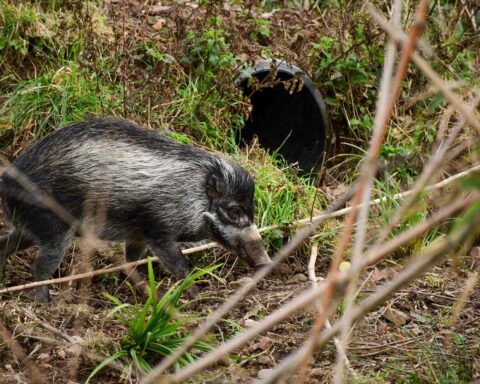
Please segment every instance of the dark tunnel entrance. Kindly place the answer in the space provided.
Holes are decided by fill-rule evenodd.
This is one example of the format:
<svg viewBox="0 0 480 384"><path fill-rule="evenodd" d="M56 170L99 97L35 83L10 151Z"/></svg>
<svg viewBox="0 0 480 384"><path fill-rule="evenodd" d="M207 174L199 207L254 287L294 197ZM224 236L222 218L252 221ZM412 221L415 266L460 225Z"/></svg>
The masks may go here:
<svg viewBox="0 0 480 384"><path fill-rule="evenodd" d="M265 60L258 63L254 69L240 78L240 84L245 95L249 97L253 108L251 114L244 127L237 135L237 141L240 145L251 142L254 136L258 136L259 144L271 152L278 151L288 163L297 163L302 174L317 173L323 160L330 127L324 102L318 90L309 77L303 74L299 68L287 65L277 60L273 65L271 60ZM254 77L259 83L274 83L272 87L265 87L255 90L250 77ZM292 80L298 79L294 93L286 88L286 79L293 86Z"/></svg>

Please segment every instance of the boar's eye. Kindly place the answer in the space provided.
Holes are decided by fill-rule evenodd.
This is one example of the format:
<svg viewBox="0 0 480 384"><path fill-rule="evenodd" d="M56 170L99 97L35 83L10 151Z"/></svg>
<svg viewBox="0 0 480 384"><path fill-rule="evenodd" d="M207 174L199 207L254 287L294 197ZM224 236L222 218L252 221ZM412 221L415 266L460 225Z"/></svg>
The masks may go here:
<svg viewBox="0 0 480 384"><path fill-rule="evenodd" d="M241 210L240 209L238 206L233 206L228 209L228 215L231 220L238 220L241 214Z"/></svg>

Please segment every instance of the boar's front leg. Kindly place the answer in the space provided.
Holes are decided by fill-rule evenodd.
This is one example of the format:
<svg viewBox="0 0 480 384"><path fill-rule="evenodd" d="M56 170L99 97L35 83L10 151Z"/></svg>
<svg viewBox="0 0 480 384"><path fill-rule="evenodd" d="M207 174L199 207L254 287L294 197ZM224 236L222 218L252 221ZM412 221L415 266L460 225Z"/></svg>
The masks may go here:
<svg viewBox="0 0 480 384"><path fill-rule="evenodd" d="M154 255L158 257L162 265L179 279L183 279L187 277L191 270L191 267L189 262L180 249L177 242L173 240L166 240L165 238L160 240L153 240L149 242ZM186 293L190 298L194 298L199 294L199 290L197 286L193 286L188 289Z"/></svg>
<svg viewBox="0 0 480 384"><path fill-rule="evenodd" d="M163 238L164 239L158 240L153 240L149 242L152 250L153 254L158 257L162 265L170 272L180 279L184 279L189 274L191 269L190 265L188 261L181 251L176 241Z"/></svg>

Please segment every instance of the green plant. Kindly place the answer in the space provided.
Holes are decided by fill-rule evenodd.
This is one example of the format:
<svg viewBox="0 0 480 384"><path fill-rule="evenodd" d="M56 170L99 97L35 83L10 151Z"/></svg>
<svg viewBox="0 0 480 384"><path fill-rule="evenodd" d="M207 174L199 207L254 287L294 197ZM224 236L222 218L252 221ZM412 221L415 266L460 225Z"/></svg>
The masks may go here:
<svg viewBox="0 0 480 384"><path fill-rule="evenodd" d="M252 40L262 42L266 40L270 37L270 24L271 24L270 20L256 17L258 18L255 18L254 28L250 35L250 36Z"/></svg>
<svg viewBox="0 0 480 384"><path fill-rule="evenodd" d="M114 361L120 359L130 360L143 373L150 371L152 363L170 354L188 338L185 326L190 321L188 317L180 316L180 312L191 302L187 301L181 305L179 301L183 293L197 283L199 278L207 274L211 274L219 265L193 272L182 281L174 285L163 295L161 299L157 299L159 285L155 281L151 260L149 258L148 267L148 298L144 304L138 303L135 297L135 304L123 303L112 295L104 294L117 306L109 312L108 317L113 317L123 323L127 328L127 333L121 343L121 349L106 359L95 368L88 378L87 382L103 368ZM194 360L196 353L210 351L211 347L203 342L197 342L190 352L184 354L176 363L175 368L186 365ZM130 287L134 296L134 289Z"/></svg>
<svg viewBox="0 0 480 384"><path fill-rule="evenodd" d="M31 46L36 50L42 50L42 46L50 44L49 38L51 37L52 33L47 26L43 23L39 14L30 4L15 4L2 0L0 3L0 53L5 59L8 55L13 59L17 60L26 56Z"/></svg>
<svg viewBox="0 0 480 384"><path fill-rule="evenodd" d="M207 23L207 27L199 36L192 32L187 33L187 38L190 42L191 46L188 56L184 56L181 60L184 64L190 65L191 75L202 78L207 84L215 80L216 76L215 72L221 70L229 69L233 66L238 65L238 60L230 50L226 40L225 34L222 28L222 22L221 18L217 16L209 19Z"/></svg>
<svg viewBox="0 0 480 384"><path fill-rule="evenodd" d="M34 78L21 81L15 84L12 91L6 95L6 100L0 108L0 139L2 148L16 146L18 141L24 141L27 135L29 140L40 137L52 130L72 122L78 121L90 114L98 114L102 113L111 114L115 108L117 101L116 95L118 90L107 87L101 84L95 75L86 70L82 71L75 63L69 62L66 65L54 71L49 71Z"/></svg>
<svg viewBox="0 0 480 384"><path fill-rule="evenodd" d="M186 133L202 143L213 149L231 152L236 150L234 134L243 124L243 112L244 106L242 93L234 84L234 79L240 66L239 61L231 51L226 41L226 34L222 27L222 21L220 17L213 17L208 20L206 29L199 35L192 31L186 34L189 45L188 53L181 58L180 62L188 67L188 75L175 84L177 97L168 106L166 111L167 119L171 119L176 130Z"/></svg>

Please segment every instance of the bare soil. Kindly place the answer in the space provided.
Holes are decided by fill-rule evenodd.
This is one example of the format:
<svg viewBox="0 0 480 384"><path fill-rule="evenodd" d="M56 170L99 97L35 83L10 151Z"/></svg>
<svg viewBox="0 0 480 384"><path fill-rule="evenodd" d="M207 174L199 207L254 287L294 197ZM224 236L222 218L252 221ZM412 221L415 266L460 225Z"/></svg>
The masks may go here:
<svg viewBox="0 0 480 384"><path fill-rule="evenodd" d="M376 374L385 382L436 382L440 373L445 372L444 382L467 382L480 376L480 291L477 285L456 322L452 323L453 308L463 290L467 275L458 265L473 266L479 259L474 255L461 258L454 266L450 261L434 268L427 275L394 295L385 305L371 313L355 326L349 346L349 360L358 377L372 383ZM118 345L125 332L124 325L106 317L112 306L102 292L113 294L124 302L134 302L131 293L122 282L126 276L119 274L95 277L87 288L77 289L75 284L51 287L54 299L50 304L44 305L34 303L33 290L3 296L0 303L2 322L51 383L82 382L101 359L112 353L112 345ZM198 377L194 382L215 383L248 382L257 377L258 371L269 368L293 351L306 339L313 323L313 308L308 308L279 324L265 334L251 341L225 361ZM281 270L264 281L227 316L228 321L219 324L210 340L219 343L237 332L232 323L240 329L250 326L310 286L306 271L308 260L304 255L298 254L289 258ZM235 281L250 274L250 270L241 262L221 251L214 251L200 260L194 254L192 259L195 264L204 266L215 261L225 262L219 274L227 283L222 284L212 279L203 287L199 302L193 304L191 310L206 317L235 291ZM30 268L37 250L33 248L13 256L8 263L2 287L31 282ZM14 358L7 345L0 345L0 383L28 382L22 364ZM311 368L308 383L330 382L335 360L334 347L331 343L327 348L317 354ZM393 260L388 265L371 271L360 297L364 297L397 273L399 267ZM69 275L80 257L79 249L75 246L63 262L57 275ZM95 268L107 265L109 260L108 254L119 253L119 245L109 244L94 260ZM107 368L95 378L92 382L112 383L121 381L118 370ZM85 347L81 355L64 340L61 333L83 340ZM325 261L320 254L316 275L325 276ZM38 322L45 322L57 329L58 334L41 326ZM465 381L447 380L453 371ZM168 275L160 272L159 279L164 279L166 288L170 282ZM30 312L38 318L32 319Z"/></svg>
<svg viewBox="0 0 480 384"><path fill-rule="evenodd" d="M359 382L420 383L426 382L449 383L463 377L463 382L480 381L480 288L478 283L456 322L452 323L452 312L467 279L466 269L473 270L479 259L475 249L455 262L446 262L395 295L385 305L371 313L356 325L350 341L348 356ZM98 362L113 352L112 343L118 345L126 331L123 325L105 317L113 307L102 293L107 292L126 302L132 302L131 293L122 282L125 278L121 273L95 277L88 288L79 291L74 283L50 287L55 294L52 303L45 305L35 304L31 290L0 297L0 318L15 340L51 383L83 382ZM303 68L307 73L311 72L308 50L320 34L336 36L336 31L330 27L333 23L322 16L314 17L301 10L282 10L263 17L271 21L271 34L267 41L253 42L250 36L254 29L254 19L243 17L239 6L223 6L220 10L226 31L236 36L232 52L251 63L262 56L262 47L266 46ZM262 336L252 340L227 361L214 367L196 378L195 382L210 383L236 383L251 382L261 369L268 369L298 347L307 338L314 319L311 308L294 315ZM110 15L121 23L120 10L128 9L126 24L127 31L138 39L156 37L167 51L184 50L185 28L202 30L209 15L204 9L200 10L192 4L173 5L162 8L148 2L148 10L139 2L130 0L125 7L117 1L111 1ZM264 317L308 287L307 270L308 256L300 253L288 258L282 271L266 279L228 315L229 322L220 323L214 331L214 339L219 343L237 332L232 322L243 328ZM221 250L202 255L192 255L193 263L205 266L216 261L226 262L218 275L226 280L226 285L210 278L209 285L203 288L200 302L191 309L206 316L213 311L235 291L231 283L252 273L247 267ZM31 282L31 266L37 250L31 249L11 257L0 288ZM0 344L0 383L21 383L29 381L24 364L14 358L8 345ZM335 360L334 346L330 344L315 356L307 381L311 383L330 382ZM401 266L397 261L391 260L373 271L359 296L363 298L393 276ZM80 255L78 247L74 247L55 276L66 276L74 271ZM121 247L111 244L95 257L93 265L96 269L111 263L111 255L120 253ZM107 368L94 378L95 383L116 383L125 381L115 369ZM79 355L62 338L61 333L82 339L88 352ZM329 260L327 255L318 255L316 276L325 276ZM41 321L50 324L58 333L47 330L29 316L29 310ZM351 21L346 13L338 16L338 28L343 28ZM159 277L168 286L170 276L160 273ZM165 24L159 30L154 27L161 18ZM2 221L1 233L6 233L6 225Z"/></svg>

